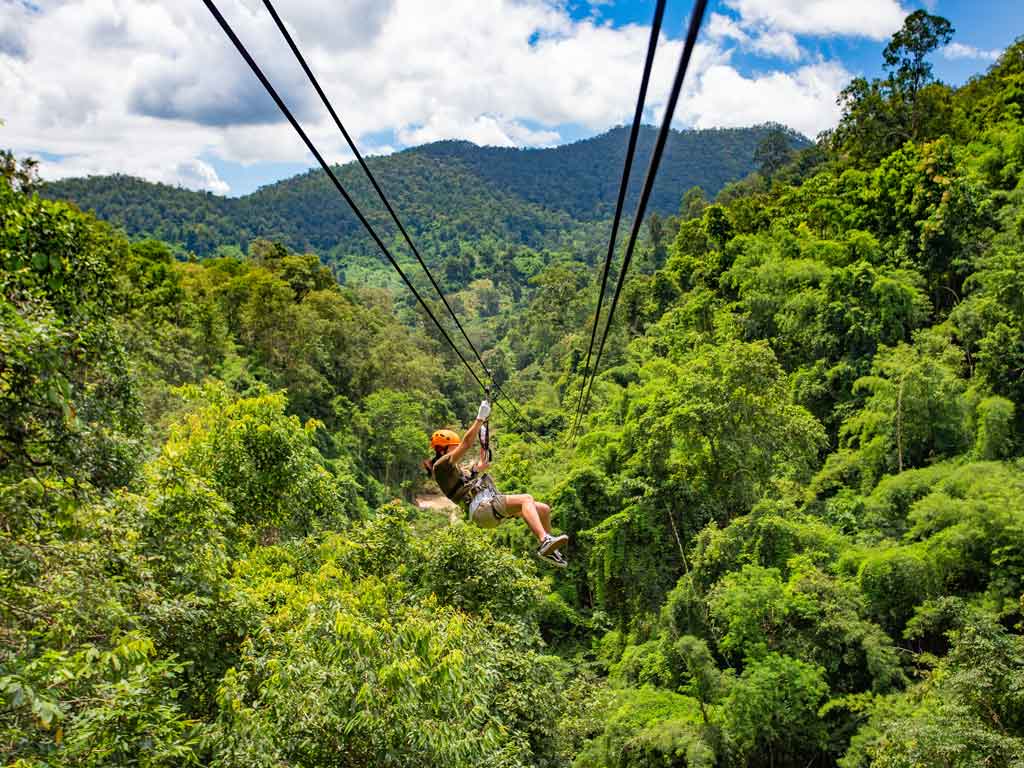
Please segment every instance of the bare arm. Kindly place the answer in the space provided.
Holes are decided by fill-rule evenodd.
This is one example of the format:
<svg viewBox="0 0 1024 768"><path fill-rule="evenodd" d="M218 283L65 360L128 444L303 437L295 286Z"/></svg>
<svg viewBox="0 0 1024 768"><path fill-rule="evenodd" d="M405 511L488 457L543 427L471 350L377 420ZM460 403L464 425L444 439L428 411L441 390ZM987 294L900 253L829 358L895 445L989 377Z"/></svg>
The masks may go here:
<svg viewBox="0 0 1024 768"><path fill-rule="evenodd" d="M476 419L467 431L460 443L449 455L453 464L457 464L472 446L477 437L479 430L483 423L481 419Z"/></svg>

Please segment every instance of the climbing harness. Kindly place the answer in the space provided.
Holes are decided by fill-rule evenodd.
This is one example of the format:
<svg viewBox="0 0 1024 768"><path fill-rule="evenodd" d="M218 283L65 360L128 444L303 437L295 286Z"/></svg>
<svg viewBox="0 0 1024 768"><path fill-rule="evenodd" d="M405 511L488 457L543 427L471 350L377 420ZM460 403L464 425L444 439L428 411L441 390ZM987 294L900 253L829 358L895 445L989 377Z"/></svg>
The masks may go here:
<svg viewBox="0 0 1024 768"><path fill-rule="evenodd" d="M462 493L460 500L469 499L470 517L477 506L485 500L493 500L498 494L492 478L486 472L482 473L474 467L470 472L469 478L462 481L455 491L456 495ZM488 464L493 463L494 455L492 442L493 432L488 417L482 424L478 434L478 439ZM489 387L486 391L486 402L490 403L491 395Z"/></svg>
<svg viewBox="0 0 1024 768"><path fill-rule="evenodd" d="M467 519L485 525L492 521L495 526L507 517L504 513L504 503L491 476L485 472L480 474L474 467L467 485L467 496L469 500L467 508ZM492 442L493 434L488 417L481 426L478 436L482 450L488 464L492 463L494 459L494 454ZM486 514L477 519L477 509L486 504L490 515L489 520ZM488 387L486 391L487 402L490 402L491 393Z"/></svg>
<svg viewBox="0 0 1024 768"><path fill-rule="evenodd" d="M467 518L468 522L474 522L483 527L493 527L499 524L509 516L505 514L505 499L498 491L491 477L485 474L480 477L478 483L478 490L469 503L467 510Z"/></svg>

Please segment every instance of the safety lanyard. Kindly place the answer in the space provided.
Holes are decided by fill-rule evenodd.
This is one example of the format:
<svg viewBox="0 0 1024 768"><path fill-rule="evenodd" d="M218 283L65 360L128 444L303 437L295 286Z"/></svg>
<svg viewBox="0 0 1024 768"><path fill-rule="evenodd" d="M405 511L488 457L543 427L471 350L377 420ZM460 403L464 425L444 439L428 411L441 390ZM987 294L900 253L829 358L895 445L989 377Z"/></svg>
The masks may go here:
<svg viewBox="0 0 1024 768"><path fill-rule="evenodd" d="M479 438L481 445L484 449L488 463L493 463L493 450L491 446L492 430L489 424L489 417L484 422L480 429ZM486 390L486 398L489 405L491 399L490 390Z"/></svg>

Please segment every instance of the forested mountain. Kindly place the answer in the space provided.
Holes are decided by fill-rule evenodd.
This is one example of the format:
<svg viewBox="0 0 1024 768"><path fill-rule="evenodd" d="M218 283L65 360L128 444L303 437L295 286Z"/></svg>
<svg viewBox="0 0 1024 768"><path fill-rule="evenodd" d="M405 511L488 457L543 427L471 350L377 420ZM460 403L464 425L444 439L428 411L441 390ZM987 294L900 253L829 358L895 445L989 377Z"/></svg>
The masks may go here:
<svg viewBox="0 0 1024 768"><path fill-rule="evenodd" d="M457 251L460 243L490 238L503 244L550 245L577 222L609 217L614 208L629 129L619 128L595 138L552 149L503 149L450 141L426 145L385 157L371 158L368 162L405 222L431 252L444 257ZM118 176L71 179L46 184L43 195L72 202L125 229L130 236L153 236L184 247L203 257L222 245L246 247L256 236L277 239L294 249L346 255L374 253L376 249L323 173L316 170L263 188L242 198L227 198ZM754 151L771 128L673 132L666 150L651 208L667 215L678 211L679 190L699 185L712 195L727 183L743 177L755 168ZM374 225L396 235L387 215L356 163L338 168L340 180L364 208ZM637 182L645 171L656 129L644 127L634 173ZM634 208L639 183L633 185L630 209ZM792 134L793 145L806 144L805 138Z"/></svg>
<svg viewBox="0 0 1024 768"><path fill-rule="evenodd" d="M619 127L599 136L552 149L525 149L480 147L464 142L447 141L424 145L413 151L433 157L449 159L471 169L473 173L522 198L554 210L563 211L580 220L610 217L614 212L628 140L629 127ZM673 131L667 144L650 203L650 210L666 215L679 212L679 190L699 186L712 197L728 183L744 177L756 168L755 154L758 147L771 130L771 125L756 128ZM627 201L627 210L634 210L642 180L656 136L656 128L645 126L640 132ZM786 133L793 147L802 148L809 143L797 133Z"/></svg>
<svg viewBox="0 0 1024 768"><path fill-rule="evenodd" d="M1024 738L1024 37L983 74L957 90L932 80L926 59L951 33L945 20L917 10L886 49L887 76L846 88L840 125L816 145L795 151L776 133L758 145L759 170L715 196L678 188L677 214L648 222L578 440L570 440L598 287L596 254L569 238L547 248L468 241L453 266L451 299L505 390L521 400L523 426L495 414L497 486L551 502L555 527L571 535L566 570L547 569L533 555L535 540L516 519L488 532L408 503L431 486L420 467L432 429L466 425L481 395L465 369L400 293L340 285L318 258L261 238L204 260L178 258L172 244L129 238L90 214L34 194L32 169L0 157L0 750L12 766L207 765L222 768L421 766L624 768L1021 768ZM605 227L600 219L578 228L589 236Z"/></svg>

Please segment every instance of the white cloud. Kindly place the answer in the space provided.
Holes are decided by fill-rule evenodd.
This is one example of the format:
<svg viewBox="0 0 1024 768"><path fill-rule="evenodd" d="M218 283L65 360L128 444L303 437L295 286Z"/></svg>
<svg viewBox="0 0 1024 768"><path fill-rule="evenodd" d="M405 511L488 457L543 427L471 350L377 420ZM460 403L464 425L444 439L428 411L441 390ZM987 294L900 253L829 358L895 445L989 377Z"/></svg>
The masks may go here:
<svg viewBox="0 0 1024 768"><path fill-rule="evenodd" d="M797 61L803 57L803 52L798 43L796 36L789 32L780 30L767 30L753 37L751 45L754 50L766 55L784 59L788 61Z"/></svg>
<svg viewBox="0 0 1024 768"><path fill-rule="evenodd" d="M835 102L839 91L852 77L840 64L819 62L801 67L789 73L779 71L747 78L731 66L719 64L711 66L701 74L687 99L681 102L681 119L698 128L736 127L769 122L780 122L813 137L823 130L835 125L839 116L839 109Z"/></svg>
<svg viewBox="0 0 1024 768"><path fill-rule="evenodd" d="M89 172L129 172L156 180L220 189L223 181L209 177L207 157L238 163L311 162L306 151L202 5L151 0L43 0L34 13L20 3L0 2L0 115L9 118L1 142L18 150L66 156L43 166L48 177ZM388 147L388 134L405 143L451 137L501 145L548 145L560 140L556 125L574 123L598 130L629 119L649 30L632 24L618 29L590 20L576 21L554 0L452 0L443 6L412 0L358 0L340 5L332 0L279 0L278 7L349 129L368 152ZM221 9L330 161L343 162L351 157L259 0L221 0ZM660 56L650 105L657 109L671 76L671 61Z"/></svg>
<svg viewBox="0 0 1024 768"><path fill-rule="evenodd" d="M943 47L940 51L941 55L948 60L957 60L961 59L995 61L1002 54L1002 50L998 49L989 49L991 50L980 49L970 45L953 42Z"/></svg>
<svg viewBox="0 0 1024 768"><path fill-rule="evenodd" d="M0 57L22 58L26 53L25 31L29 15L29 9L15 2L0 18Z"/></svg>
<svg viewBox="0 0 1024 768"><path fill-rule="evenodd" d="M730 39L742 43L749 42L749 36L736 20L727 15L712 12L707 21L704 30L706 35L713 40L721 40Z"/></svg>
<svg viewBox="0 0 1024 768"><path fill-rule="evenodd" d="M559 125L572 124L596 131L630 120L649 33L648 27L570 18L563 0L448 0L442 4L411 0L277 0L276 4L348 128L366 153L387 153L401 146L450 137L503 146L545 146L560 142ZM43 165L44 177L117 172L203 189L226 190L212 163L313 162L202 4L141 0L35 0L35 5L0 0L0 114L8 123L0 132L0 144L22 152L64 156ZM745 77L730 64L730 49L737 47L793 62L805 57L795 35L804 33L790 15L824 18L839 2L727 0L740 17L712 13L703 41L696 48L689 77L694 103L681 102L679 125L742 125L772 119L812 133L835 118L834 99L847 73L837 65L818 62L791 72ZM259 0L220 0L219 6L330 162L346 162L351 156ZM648 119L659 119L681 48L681 39L662 37L646 107ZM897 8L897 0L861 0L856 15ZM818 34L836 34L856 26L834 14ZM853 34L875 34L864 21Z"/></svg>
<svg viewBox="0 0 1024 768"><path fill-rule="evenodd" d="M736 18L720 13L711 13L706 34L717 42L732 40L743 49L765 57L797 62L806 56L796 36L818 37L849 36L883 40L899 29L907 12L897 0L757 0L724 0L724 5L736 13Z"/></svg>
<svg viewBox="0 0 1024 768"><path fill-rule="evenodd" d="M215 170L207 163L201 160L190 160L179 164L174 170L172 175L176 183L189 188L207 190L217 193L224 194L229 191L228 185L219 178Z"/></svg>
<svg viewBox="0 0 1024 768"><path fill-rule="evenodd" d="M784 59L788 61L797 61L805 55L795 36L790 32L784 30L759 28L753 25L744 25L744 20L737 21L724 14L712 13L710 17L706 31L708 38L720 43L731 40L736 42L743 48L766 56Z"/></svg>
<svg viewBox="0 0 1024 768"><path fill-rule="evenodd" d="M370 50L384 23L396 8L395 0L317 0L286 1L276 0L274 6L292 34L303 41L304 45L316 45L333 49L360 50ZM260 0L242 0L257 15L267 14Z"/></svg>
<svg viewBox="0 0 1024 768"><path fill-rule="evenodd" d="M68 155L56 162L47 160L41 161L40 171L44 178L53 179L74 176L101 175L116 173L137 175L147 179L172 185L224 194L230 190L228 184L221 179L210 164L198 158L186 158L190 151L189 143L175 146L169 146L161 150L150 147L140 149L139 145L117 146L92 145L85 153Z"/></svg>
<svg viewBox="0 0 1024 768"><path fill-rule="evenodd" d="M500 115L481 115L475 118L470 125L466 126L463 119L451 110L442 108L431 116L425 125L405 128L398 131L397 135L402 144L415 145L446 139L465 139L480 145L509 147L516 146L544 146L556 143L560 137L558 131L542 130L532 130L513 120L508 119Z"/></svg>
<svg viewBox="0 0 1024 768"><path fill-rule="evenodd" d="M833 36L837 35L860 36L882 41L899 29L907 12L897 0L726 0L725 4L739 13L745 25L755 25L769 29L811 36Z"/></svg>

